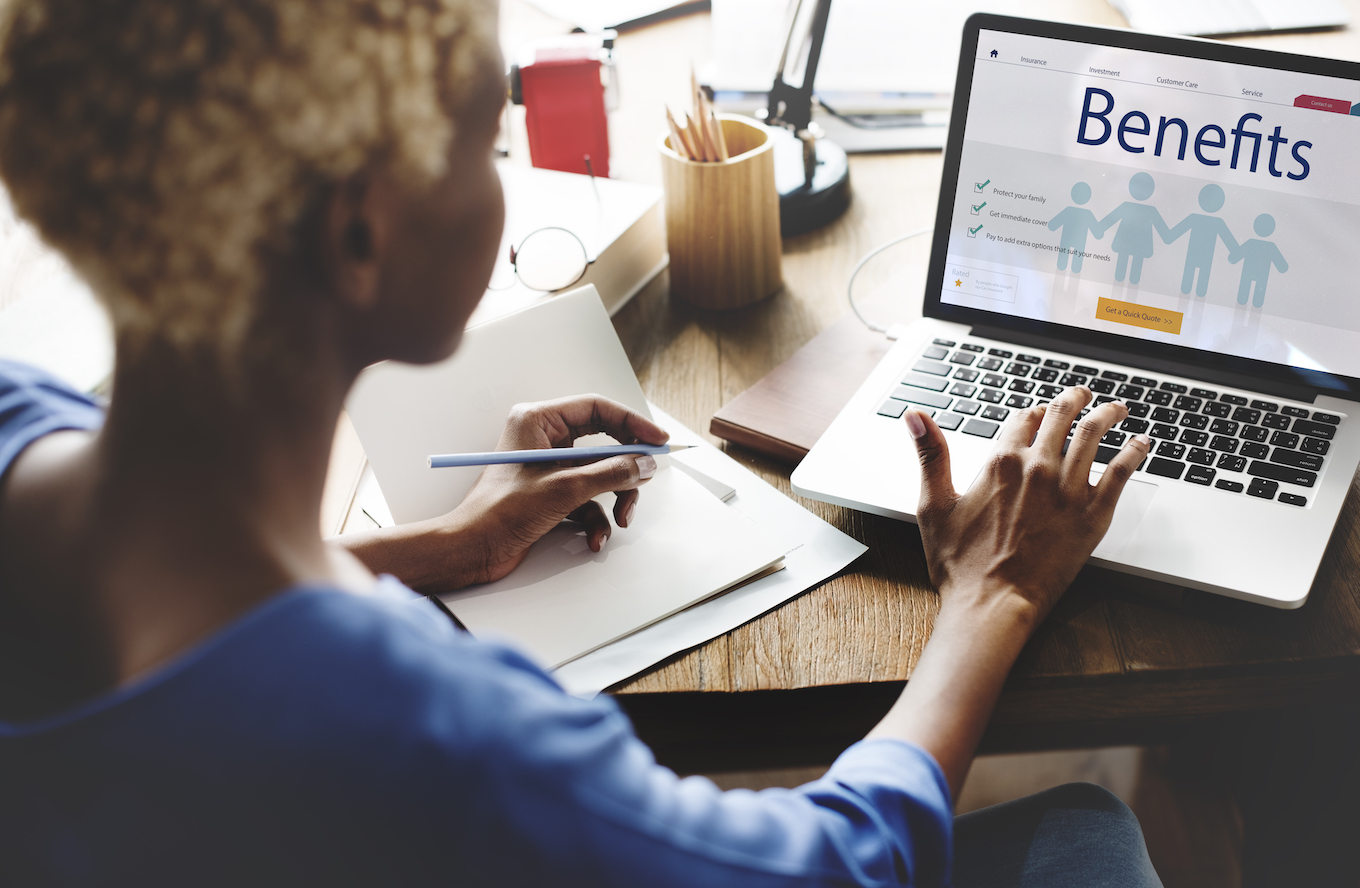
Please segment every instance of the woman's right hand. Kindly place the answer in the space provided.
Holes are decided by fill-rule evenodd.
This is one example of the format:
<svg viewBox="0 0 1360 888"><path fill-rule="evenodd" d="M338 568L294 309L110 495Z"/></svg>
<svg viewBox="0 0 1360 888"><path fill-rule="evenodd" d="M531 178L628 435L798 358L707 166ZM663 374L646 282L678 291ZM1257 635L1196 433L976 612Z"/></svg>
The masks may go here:
<svg viewBox="0 0 1360 888"><path fill-rule="evenodd" d="M1109 462L1097 485L1088 481L1101 436L1129 414L1122 402L1107 402L1078 418L1093 396L1085 386L1066 389L1052 403L1019 412L1001 434L998 448L969 492L959 495L952 484L948 446L938 427L925 414L913 409L904 418L915 440L923 476L918 518L932 581L940 591L944 608L956 597L1020 595L1036 627L1066 589L1109 527L1116 503L1129 477L1149 452L1151 440L1139 434ZM1077 423L1067 454L1062 451L1071 423Z"/></svg>

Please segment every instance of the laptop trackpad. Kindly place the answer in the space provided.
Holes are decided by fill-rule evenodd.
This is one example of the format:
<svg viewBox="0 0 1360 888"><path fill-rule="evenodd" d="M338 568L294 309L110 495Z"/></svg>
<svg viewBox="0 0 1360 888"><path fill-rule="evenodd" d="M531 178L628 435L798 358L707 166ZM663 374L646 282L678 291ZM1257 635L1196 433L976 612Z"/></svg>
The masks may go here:
<svg viewBox="0 0 1360 888"><path fill-rule="evenodd" d="M1109 560L1117 559L1134 536L1158 490L1158 485L1132 478L1127 481L1115 510L1110 526L1101 542L1093 552L1093 556ZM1093 475L1092 482L1099 477Z"/></svg>

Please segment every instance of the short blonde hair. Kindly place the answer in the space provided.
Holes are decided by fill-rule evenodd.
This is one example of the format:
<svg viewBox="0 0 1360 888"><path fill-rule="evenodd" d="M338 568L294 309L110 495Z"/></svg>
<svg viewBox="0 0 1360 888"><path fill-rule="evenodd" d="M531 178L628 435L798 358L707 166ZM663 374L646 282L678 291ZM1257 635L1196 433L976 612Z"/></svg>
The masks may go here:
<svg viewBox="0 0 1360 888"><path fill-rule="evenodd" d="M386 171L417 187L443 176L459 110L498 60L495 0L7 0L0 43L0 170L17 210L86 277L109 309L120 344L163 340L179 347L236 351L258 310L266 254L294 251L297 222L325 190L365 170Z"/></svg>

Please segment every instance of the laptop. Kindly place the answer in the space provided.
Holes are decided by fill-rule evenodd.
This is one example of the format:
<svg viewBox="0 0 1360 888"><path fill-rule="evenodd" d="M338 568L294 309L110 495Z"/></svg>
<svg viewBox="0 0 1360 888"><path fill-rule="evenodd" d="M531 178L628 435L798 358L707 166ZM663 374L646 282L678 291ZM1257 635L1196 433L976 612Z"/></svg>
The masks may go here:
<svg viewBox="0 0 1360 888"><path fill-rule="evenodd" d="M1360 231L1360 176L1355 176L1354 146L1360 138L1360 65L1205 41L977 14L966 21L921 321L895 331L895 344L792 475L793 489L801 495L903 520L915 521L920 473L902 414L911 405L927 409L946 432L956 490L969 489L1016 412L1051 399L1069 385L1088 384L1098 400L1123 399L1130 415L1102 440L1092 477L1137 433L1149 433L1155 448L1126 486L1109 531L1090 560L1100 566L1280 608L1299 608L1306 599L1360 459L1360 420L1350 415L1360 394L1360 275L1355 270Z"/></svg>

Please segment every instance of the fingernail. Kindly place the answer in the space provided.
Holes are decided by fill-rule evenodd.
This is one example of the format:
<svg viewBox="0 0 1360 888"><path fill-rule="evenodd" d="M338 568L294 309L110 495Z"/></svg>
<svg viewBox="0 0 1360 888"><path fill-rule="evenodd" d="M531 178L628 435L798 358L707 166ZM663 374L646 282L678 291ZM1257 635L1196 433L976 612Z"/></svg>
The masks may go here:
<svg viewBox="0 0 1360 888"><path fill-rule="evenodd" d="M926 428L922 419L920 412L914 409L910 409L905 413L904 418L910 434L915 439L921 438L926 432Z"/></svg>
<svg viewBox="0 0 1360 888"><path fill-rule="evenodd" d="M644 480L651 478L657 472L657 464L654 458L648 454L637 457L636 461L640 478Z"/></svg>
<svg viewBox="0 0 1360 888"><path fill-rule="evenodd" d="M636 506L636 502L631 502L626 508L623 515L622 526L626 527L631 525Z"/></svg>
<svg viewBox="0 0 1360 888"><path fill-rule="evenodd" d="M1145 447L1151 448L1152 440L1147 434L1138 434L1135 439Z"/></svg>

